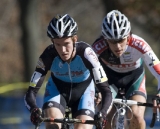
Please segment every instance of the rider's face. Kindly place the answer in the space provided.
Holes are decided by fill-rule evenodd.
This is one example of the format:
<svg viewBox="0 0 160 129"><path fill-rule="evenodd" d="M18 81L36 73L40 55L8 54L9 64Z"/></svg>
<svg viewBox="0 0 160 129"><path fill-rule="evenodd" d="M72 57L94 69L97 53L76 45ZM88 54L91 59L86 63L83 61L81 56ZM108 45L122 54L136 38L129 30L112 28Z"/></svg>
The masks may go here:
<svg viewBox="0 0 160 129"><path fill-rule="evenodd" d="M117 41L107 40L109 46L112 52L118 57L119 57L125 52L127 43L128 43L128 38L124 38L124 39Z"/></svg>
<svg viewBox="0 0 160 129"><path fill-rule="evenodd" d="M74 37L65 37L67 38L52 39L52 40L57 51L59 55L63 61L67 61L72 57L70 56L74 56L72 55L73 47L73 43L77 41L77 38L76 37L72 38Z"/></svg>

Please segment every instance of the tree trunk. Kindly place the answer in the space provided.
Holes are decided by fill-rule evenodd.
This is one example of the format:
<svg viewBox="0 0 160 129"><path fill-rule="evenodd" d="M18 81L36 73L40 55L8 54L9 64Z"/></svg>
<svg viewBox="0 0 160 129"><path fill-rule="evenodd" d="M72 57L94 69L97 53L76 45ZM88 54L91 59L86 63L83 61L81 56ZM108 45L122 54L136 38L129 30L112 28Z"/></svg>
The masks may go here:
<svg viewBox="0 0 160 129"><path fill-rule="evenodd" d="M38 19L37 5L38 7L38 0L18 0L21 13L20 14L20 23L22 34L21 41L23 50L24 58L25 71L24 74L25 80L23 81L29 81L34 70L37 60L37 55L38 47L37 47L39 31Z"/></svg>
<svg viewBox="0 0 160 129"><path fill-rule="evenodd" d="M121 6L119 1L117 0L102 0L103 4L101 4L105 7L106 13L106 14L111 11L114 10L121 10Z"/></svg>

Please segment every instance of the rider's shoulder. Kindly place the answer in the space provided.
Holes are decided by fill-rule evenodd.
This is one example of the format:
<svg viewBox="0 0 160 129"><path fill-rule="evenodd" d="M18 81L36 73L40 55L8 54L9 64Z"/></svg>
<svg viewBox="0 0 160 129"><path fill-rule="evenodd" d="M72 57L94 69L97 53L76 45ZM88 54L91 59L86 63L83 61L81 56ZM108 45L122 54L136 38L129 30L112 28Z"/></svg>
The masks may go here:
<svg viewBox="0 0 160 129"><path fill-rule="evenodd" d="M147 51L151 50L151 47L150 46L144 39L137 35L133 34L132 33L131 38L129 42L129 46L133 47L133 48L138 50L143 53L147 52Z"/></svg>
<svg viewBox="0 0 160 129"><path fill-rule="evenodd" d="M100 37L96 39L94 43L92 45L93 50L98 54L100 55L102 52L108 48L107 42L105 40L101 35Z"/></svg>
<svg viewBox="0 0 160 129"><path fill-rule="evenodd" d="M54 48L54 47L53 43L51 44L50 44L45 48L49 50L55 49Z"/></svg>
<svg viewBox="0 0 160 129"><path fill-rule="evenodd" d="M87 47L91 47L90 44L83 41L78 41L80 42L76 42L76 45L77 49L82 49L80 50L87 48Z"/></svg>
<svg viewBox="0 0 160 129"><path fill-rule="evenodd" d="M132 45L136 45L132 42L140 43L139 44L143 43L144 44L148 44L143 38L135 34L132 34L131 37L131 41Z"/></svg>
<svg viewBox="0 0 160 129"><path fill-rule="evenodd" d="M53 42L52 44L48 45L45 49L43 53L43 54L48 55L57 55L57 52L54 45L53 46Z"/></svg>

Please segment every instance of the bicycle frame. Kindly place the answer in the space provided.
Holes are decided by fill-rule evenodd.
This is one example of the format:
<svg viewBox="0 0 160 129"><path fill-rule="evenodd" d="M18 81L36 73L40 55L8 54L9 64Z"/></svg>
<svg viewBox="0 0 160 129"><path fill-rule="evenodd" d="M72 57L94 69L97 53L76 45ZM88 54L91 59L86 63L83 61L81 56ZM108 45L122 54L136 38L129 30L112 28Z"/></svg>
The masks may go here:
<svg viewBox="0 0 160 129"><path fill-rule="evenodd" d="M126 106L131 112L131 108L127 105L125 104L126 102L125 101L127 100L119 99L115 99L114 100L113 99L114 105L116 109L116 111L112 118L111 124L111 128L112 127L113 119L116 118L115 120L116 122L115 121L115 126L112 128L116 129L124 129L125 127L125 120L130 120L132 117L130 119L126 119ZM118 102L116 101L120 101L120 103Z"/></svg>
<svg viewBox="0 0 160 129"><path fill-rule="evenodd" d="M117 124L116 129L120 128L118 129L124 129L125 119L125 112L126 112L125 108L120 108L118 112L117 120L116 124L116 126Z"/></svg>
<svg viewBox="0 0 160 129"><path fill-rule="evenodd" d="M125 118L126 112L126 108L128 108L132 113L132 109L128 106L132 106L135 105L140 106L153 107L153 104L149 103L146 103L138 102L134 100L118 99L113 99L113 103L119 106L116 106L116 113L113 115L111 123L112 125L112 122L115 116L118 115L118 116L115 123L114 129L124 129L125 127L125 120L131 120L132 118L134 116L130 116L132 117L128 119Z"/></svg>

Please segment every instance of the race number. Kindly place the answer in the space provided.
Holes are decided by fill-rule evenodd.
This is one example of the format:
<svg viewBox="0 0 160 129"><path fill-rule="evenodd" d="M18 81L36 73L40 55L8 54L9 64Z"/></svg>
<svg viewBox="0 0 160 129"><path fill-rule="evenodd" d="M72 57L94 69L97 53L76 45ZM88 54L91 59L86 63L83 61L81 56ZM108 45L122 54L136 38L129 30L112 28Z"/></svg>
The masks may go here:
<svg viewBox="0 0 160 129"><path fill-rule="evenodd" d="M93 73L95 81L96 84L101 83L102 83L108 80L108 79L102 67L102 66L99 67L91 69L93 70Z"/></svg>
<svg viewBox="0 0 160 129"><path fill-rule="evenodd" d="M30 86L35 87L39 80L42 74L38 72L35 71L32 76L31 78L30 85Z"/></svg>

